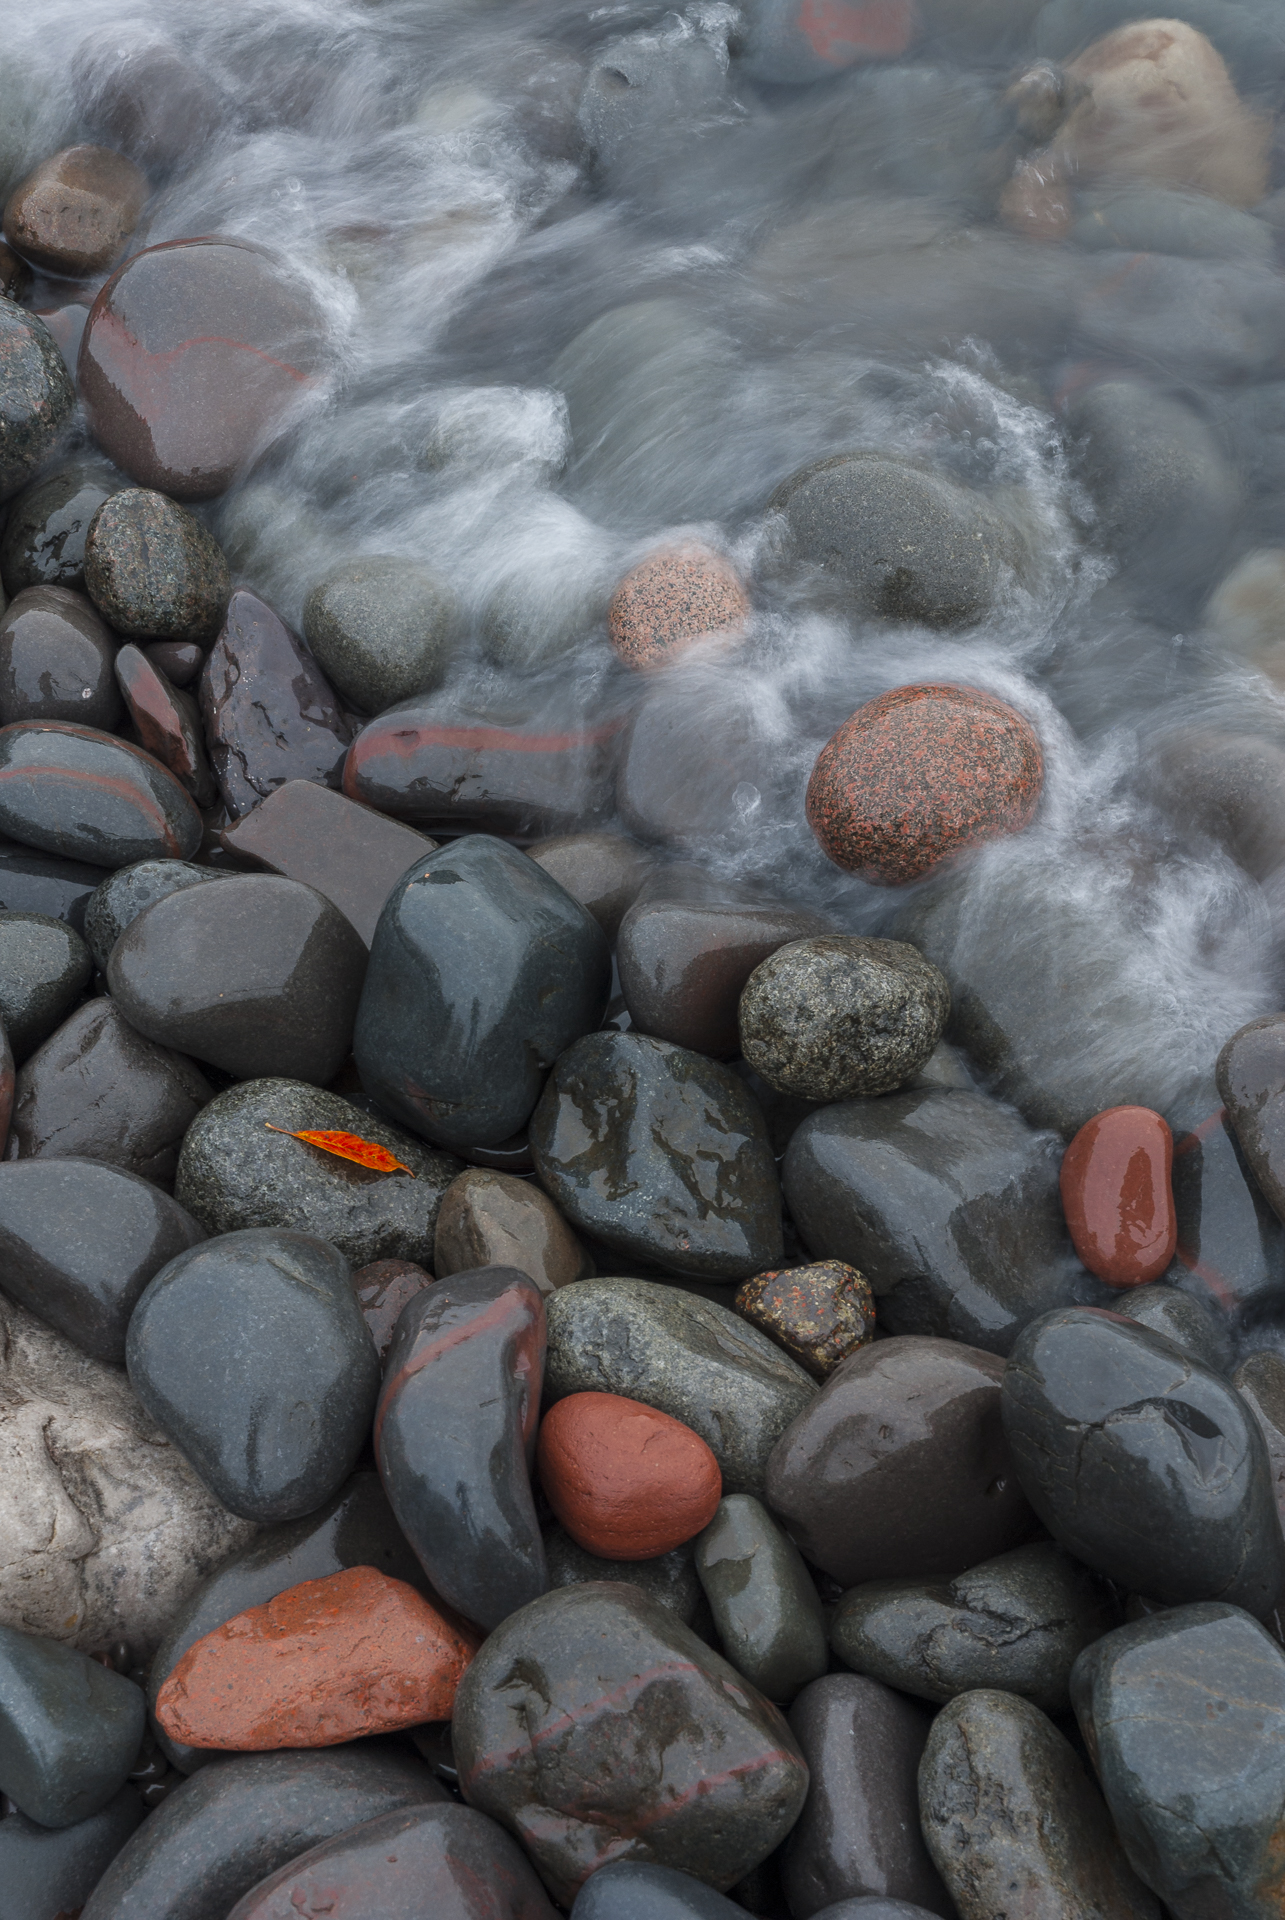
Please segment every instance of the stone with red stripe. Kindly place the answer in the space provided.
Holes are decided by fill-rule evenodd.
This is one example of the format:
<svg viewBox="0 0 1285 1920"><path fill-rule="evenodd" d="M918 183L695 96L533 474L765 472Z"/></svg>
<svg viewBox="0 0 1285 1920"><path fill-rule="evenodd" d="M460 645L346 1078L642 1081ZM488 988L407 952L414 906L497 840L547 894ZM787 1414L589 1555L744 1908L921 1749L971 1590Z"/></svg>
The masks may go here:
<svg viewBox="0 0 1285 1920"><path fill-rule="evenodd" d="M453 1727L454 1752L465 1800L508 1827L521 1841L555 1899L566 1906L596 1868L621 1859L678 1868L723 1891L745 1876L782 1842L801 1812L808 1785L808 1768L783 1716L672 1613L630 1585L592 1582L551 1592L515 1613L485 1641L457 1693Z"/></svg>
<svg viewBox="0 0 1285 1920"><path fill-rule="evenodd" d="M0 729L0 832L26 846L109 870L150 859L188 860L198 851L203 825L195 804L170 772L149 754L109 734L69 721L20 722Z"/></svg>

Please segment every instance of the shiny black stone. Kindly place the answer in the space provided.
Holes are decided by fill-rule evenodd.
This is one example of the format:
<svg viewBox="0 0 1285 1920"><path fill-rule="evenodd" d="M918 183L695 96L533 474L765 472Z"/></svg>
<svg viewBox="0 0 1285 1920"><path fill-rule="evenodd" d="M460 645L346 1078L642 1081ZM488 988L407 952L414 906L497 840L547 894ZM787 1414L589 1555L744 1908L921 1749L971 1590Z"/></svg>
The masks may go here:
<svg viewBox="0 0 1285 1920"><path fill-rule="evenodd" d="M17 1062L22 1063L57 1027L88 985L92 970L90 954L80 935L63 921L49 916L0 910L0 1018Z"/></svg>
<svg viewBox="0 0 1285 1920"><path fill-rule="evenodd" d="M111 732L121 720L122 708L113 673L117 643L88 598L59 585L28 588L14 599L0 621L0 719L5 725L28 720L64 720Z"/></svg>
<svg viewBox="0 0 1285 1920"><path fill-rule="evenodd" d="M11 501L0 544L0 578L11 597L28 588L55 586L83 591L85 538L90 521L104 500L130 483L104 463L78 462L58 468L31 484Z"/></svg>

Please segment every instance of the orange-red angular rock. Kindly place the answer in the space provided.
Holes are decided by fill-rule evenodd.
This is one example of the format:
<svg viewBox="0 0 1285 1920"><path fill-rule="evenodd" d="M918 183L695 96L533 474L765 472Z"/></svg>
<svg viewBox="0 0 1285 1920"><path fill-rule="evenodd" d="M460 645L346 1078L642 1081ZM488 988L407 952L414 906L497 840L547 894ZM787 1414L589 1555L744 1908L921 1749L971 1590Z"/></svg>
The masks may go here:
<svg viewBox="0 0 1285 1920"><path fill-rule="evenodd" d="M537 1457L542 1488L560 1524L582 1548L603 1558L626 1561L643 1560L663 1554L691 1539L712 1520L722 1494L721 1472L712 1450L693 1430L670 1416L623 1396L587 1391L569 1396L552 1406L540 1428Z"/></svg>
<svg viewBox="0 0 1285 1920"><path fill-rule="evenodd" d="M806 817L824 851L835 864L875 885L902 885L918 879L940 863L978 843L1023 829L1033 817L1043 785L1043 757L1038 737L1024 716L990 694L965 686L922 684L899 687L867 703L850 716L818 756L807 790Z"/></svg>
<svg viewBox="0 0 1285 1920"><path fill-rule="evenodd" d="M1157 1280L1173 1259L1177 1242L1177 1220L1171 1180L1173 1149L1171 1129L1157 1112L1140 1106L1122 1106L1103 1111L1086 1123L1074 1137L1063 1159L1060 1178L1064 1213L1075 1249L1084 1265L1108 1285L1124 1289Z"/></svg>
<svg viewBox="0 0 1285 1920"><path fill-rule="evenodd" d="M361 1565L292 1587L266 1604L247 1609L196 1641L170 1673L157 1698L156 1719L168 1737L191 1746L242 1751L319 1747L451 1716L456 1688L476 1651L479 1639L444 1620L411 1586Z"/></svg>

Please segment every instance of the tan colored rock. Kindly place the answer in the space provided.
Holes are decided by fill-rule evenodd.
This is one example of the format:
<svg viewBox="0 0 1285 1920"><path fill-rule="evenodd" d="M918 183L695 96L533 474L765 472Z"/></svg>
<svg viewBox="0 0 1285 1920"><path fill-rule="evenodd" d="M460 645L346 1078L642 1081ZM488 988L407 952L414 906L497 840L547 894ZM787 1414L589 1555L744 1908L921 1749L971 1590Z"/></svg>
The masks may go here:
<svg viewBox="0 0 1285 1920"><path fill-rule="evenodd" d="M1279 688L1285 689L1285 548L1263 548L1246 554L1216 588L1206 610L1206 620L1211 633L1245 664L1261 672Z"/></svg>
<svg viewBox="0 0 1285 1920"><path fill-rule="evenodd" d="M19 254L46 273L75 278L104 272L112 265L138 221L148 193L148 179L134 163L108 147L81 145L62 150L46 159L15 188L5 207L3 225L5 238Z"/></svg>
<svg viewBox="0 0 1285 1920"><path fill-rule="evenodd" d="M92 1651L124 1639L138 1662L148 1661L174 1611L227 1555L248 1542L258 1529L222 1507L142 1408L121 1371L91 1359L29 1313L0 1297L0 1623Z"/></svg>
<svg viewBox="0 0 1285 1920"><path fill-rule="evenodd" d="M1073 191L1064 166L1048 151L1018 162L1000 197L999 210L1002 221L1014 231L1037 241L1057 242L1066 238L1074 219Z"/></svg>
<svg viewBox="0 0 1285 1920"><path fill-rule="evenodd" d="M1066 68L1069 78L1088 87L1087 95L1067 118L1054 144L1070 166L1086 179L1105 178L1195 190L1243 208L1261 201L1267 189L1271 122L1241 101L1220 54L1203 34L1181 20L1153 19L1133 22L1097 40Z"/></svg>
<svg viewBox="0 0 1285 1920"><path fill-rule="evenodd" d="M556 1206L538 1187L513 1175L475 1167L458 1176L445 1191L437 1221L433 1263L438 1278L488 1265L505 1265L528 1274L544 1294L593 1274L594 1263Z"/></svg>

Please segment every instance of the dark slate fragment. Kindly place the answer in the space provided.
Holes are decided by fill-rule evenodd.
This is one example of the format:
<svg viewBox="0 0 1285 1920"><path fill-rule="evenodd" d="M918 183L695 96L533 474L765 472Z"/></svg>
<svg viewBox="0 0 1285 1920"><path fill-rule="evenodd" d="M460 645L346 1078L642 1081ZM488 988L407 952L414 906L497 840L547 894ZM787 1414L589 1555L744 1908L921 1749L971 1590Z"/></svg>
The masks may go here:
<svg viewBox="0 0 1285 1920"><path fill-rule="evenodd" d="M1112 1628L1117 1616L1105 1588L1055 1543L1041 1541L1014 1549L974 1567L948 1582L902 1579L872 1581L846 1591L830 1618L830 1644L845 1666L939 1705L968 1690L988 1687L1022 1695L1048 1714L1068 1711L1070 1668L1083 1648Z"/></svg>
<svg viewBox="0 0 1285 1920"><path fill-rule="evenodd" d="M602 1866L585 1881L572 1907L573 1920L737 1920L746 1909L691 1875L669 1867L638 1862L623 1861Z"/></svg>
<svg viewBox="0 0 1285 1920"><path fill-rule="evenodd" d="M1176 1920L1196 1920L1223 1911L1239 1920L1275 1920L1281 1909L1285 1808L1285 1658L1277 1641L1238 1608L1216 1602L1178 1607L1118 1628L1083 1653L1071 1677L1075 1709L1124 1849L1135 1871L1159 1893Z"/></svg>
<svg viewBox="0 0 1285 1920"><path fill-rule="evenodd" d="M1010 1358L1002 1389L1003 1423L1017 1475L1040 1520L1070 1552L1127 1589L1170 1604L1221 1598L1269 1619L1285 1585L1285 1553L1266 1445L1250 1410L1226 1381L1152 1330L1092 1309L1067 1308L1045 1315L1023 1332Z"/></svg>
<svg viewBox="0 0 1285 1920"><path fill-rule="evenodd" d="M725 1307L673 1285L639 1280L612 1278L582 1281L556 1291L545 1304L549 1340L544 1387L546 1405L575 1392L606 1392L641 1401L693 1428L715 1452L726 1493L762 1495L769 1455L783 1433L813 1400L816 1390L809 1376L760 1332L741 1321Z"/></svg>
<svg viewBox="0 0 1285 1920"><path fill-rule="evenodd" d="M213 804L217 793L204 748L199 715L194 700L174 687L136 644L122 646L115 660L115 678L142 746L169 770L202 809Z"/></svg>
<svg viewBox="0 0 1285 1920"><path fill-rule="evenodd" d="M130 1023L146 1036L241 1078L268 1073L323 1084L335 1074L348 1052L366 963L365 947L343 914L313 888L272 875L233 875L215 887L192 887L162 897L133 919L112 950L107 969L109 988Z"/></svg>
<svg viewBox="0 0 1285 1920"><path fill-rule="evenodd" d="M0 296L0 390L4 395L4 408L0 418L0 500L25 483L47 457L74 405L74 392L67 368L44 322L10 300Z"/></svg>
<svg viewBox="0 0 1285 1920"><path fill-rule="evenodd" d="M431 1270L436 1220L443 1193L462 1169L460 1161L425 1146L418 1138L361 1110L335 1094L298 1081L266 1077L246 1081L221 1093L191 1126L183 1142L176 1180L176 1197L213 1234L253 1227L283 1227L315 1232L337 1247L356 1269L382 1259L407 1259ZM387 1149L414 1174L378 1174L308 1144L268 1130L270 1125L288 1130L346 1131Z"/></svg>
<svg viewBox="0 0 1285 1920"><path fill-rule="evenodd" d="M433 1585L450 1605L488 1630L544 1592L547 1582L545 1556L530 1485L544 1365L545 1321L542 1298L534 1282L514 1268L488 1267L443 1278L414 1298L402 1312L387 1358L374 1428L375 1456L393 1511Z"/></svg>
<svg viewBox="0 0 1285 1920"><path fill-rule="evenodd" d="M797 1228L813 1256L847 1261L866 1276L879 1302L880 1324L892 1333L938 1335L1004 1355L1024 1325L1051 1307L1111 1297L1078 1261L1066 1230L1058 1184L1063 1144L1053 1133L1035 1133L1011 1111L981 1093L927 1089L826 1106L801 1122L790 1143L782 1169L785 1196Z"/></svg>
<svg viewBox="0 0 1285 1920"><path fill-rule="evenodd" d="M89 600L81 594L59 586L29 588L14 598L0 622L0 721L6 724L39 719L72 721L111 733L122 717L122 707L113 672L117 643Z"/></svg>
<svg viewBox="0 0 1285 1920"><path fill-rule="evenodd" d="M879 1894L910 1901L937 1915L950 1915L950 1906L918 1829L916 1772L932 1720L926 1709L873 1680L848 1674L829 1674L805 1688L791 1708L789 1723L809 1766L812 1785L802 1813L786 1844L782 1877L791 1915L805 1920L834 1901L862 1894Z"/></svg>
<svg viewBox="0 0 1285 1920"><path fill-rule="evenodd" d="M237 588L227 605L226 620L201 674L200 707L213 770L229 814L235 819L249 812L262 799L291 779L307 779L338 788L352 731L314 659L269 606L246 588Z"/></svg>
<svg viewBox="0 0 1285 1920"><path fill-rule="evenodd" d="M97 1813L115 1797L133 1765L145 1727L145 1699L138 1686L77 1650L5 1625L0 1628L0 1787L32 1821L49 1828L66 1828Z"/></svg>
<svg viewBox="0 0 1285 1920"><path fill-rule="evenodd" d="M1000 1385L1004 1364L987 1352L947 1340L908 1336L877 1341L842 1363L776 1443L767 1467L766 1501L808 1559L846 1586L873 1579L955 1574L1028 1538L1035 1519L1019 1485L1001 1423Z"/></svg>
<svg viewBox="0 0 1285 1920"><path fill-rule="evenodd" d="M146 1285L161 1267L205 1238L202 1228L169 1195L122 1168L82 1158L39 1158L0 1164L0 1284L4 1292L54 1327L90 1356L117 1366L124 1364L126 1335L131 1314Z"/></svg>
<svg viewBox="0 0 1285 1920"><path fill-rule="evenodd" d="M4 1885L7 1920L57 1920L58 1915L77 1914L112 1861L141 1822L145 1810L139 1794L127 1784L101 1811L60 1831L43 1827L14 1809L0 1823L0 1884Z"/></svg>
<svg viewBox="0 0 1285 1920"><path fill-rule="evenodd" d="M304 882L323 894L344 913L368 947L388 896L411 865L436 849L437 842L311 781L296 779L286 782L219 836L222 845L236 860Z"/></svg>
<svg viewBox="0 0 1285 1920"><path fill-rule="evenodd" d="M28 588L52 586L84 591L84 540L95 511L112 493L123 489L129 483L103 462L79 461L59 467L32 483L11 501L0 543L0 575L6 591L13 597Z"/></svg>
<svg viewBox="0 0 1285 1920"><path fill-rule="evenodd" d="M266 1876L314 1846L386 1812L441 1801L446 1797L426 1767L398 1745L368 1740L323 1751L284 1751L220 1759L169 1795L117 1857L86 1904L81 1920L225 1920L230 1908Z"/></svg>
<svg viewBox="0 0 1285 1920"><path fill-rule="evenodd" d="M731 1069L691 1051L635 1033L597 1032L580 1039L560 1057L530 1124L531 1147L541 1183L575 1226L616 1252L680 1273L716 1280L740 1280L777 1263L783 1248L779 1186L763 1113Z"/></svg>
<svg viewBox="0 0 1285 1920"><path fill-rule="evenodd" d="M51 916L0 910L0 1017L17 1062L21 1063L53 1032L80 997L89 982L92 971L91 955L79 934L65 922Z"/></svg>
<svg viewBox="0 0 1285 1920"><path fill-rule="evenodd" d="M766 1857L793 1826L807 1790L807 1769L783 1718L671 1613L628 1585L603 1582L550 1592L509 1618L485 1641L459 1687L452 1738L465 1799L507 1826L521 1840L555 1899L566 1905L587 1877L610 1857L673 1866L725 1890Z"/></svg>
<svg viewBox="0 0 1285 1920"><path fill-rule="evenodd" d="M64 921L82 933L88 900L103 878L103 868L38 852L16 843L0 841L0 909L44 913Z"/></svg>
<svg viewBox="0 0 1285 1920"><path fill-rule="evenodd" d="M331 1245L309 1234L263 1229L219 1236L170 1261L151 1281L130 1322L126 1355L131 1384L149 1412L224 1504L243 1517L267 1524L296 1518L318 1507L351 1472L368 1432L380 1380L377 1358L352 1292L348 1263Z"/></svg>
<svg viewBox="0 0 1285 1920"><path fill-rule="evenodd" d="M118 869L100 882L84 912L84 937L99 968L104 971L117 939L138 915L157 900L187 888L227 877L226 869L200 866L186 861L151 859Z"/></svg>
<svg viewBox="0 0 1285 1920"><path fill-rule="evenodd" d="M183 1137L213 1091L192 1060L150 1042L132 1028L110 996L100 996L77 1008L17 1073L8 1159L76 1156L115 1164L167 1190L172 1183Z"/></svg>
<svg viewBox="0 0 1285 1920"><path fill-rule="evenodd" d="M1245 1157L1266 1200L1281 1219L1285 1220L1285 1014L1274 1014L1250 1023L1231 1037L1219 1055L1216 1072L1218 1086Z"/></svg>
<svg viewBox="0 0 1285 1920"><path fill-rule="evenodd" d="M592 917L525 854L489 835L471 835L429 854L393 888L377 924L352 1047L365 1089L384 1109L422 1136L449 1148L497 1145L527 1123L550 1065L603 1017L610 980L610 951Z"/></svg>
<svg viewBox="0 0 1285 1920"><path fill-rule="evenodd" d="M1025 1911L1108 1920L1161 1920L1154 1895L1134 1875L1116 1836L1108 1811L1068 1741L1036 1707L1015 1695L995 1690L977 1690L960 1695L934 1721L919 1771L920 1818L925 1839L963 1920L987 1920L1004 1910L1019 1886Z"/></svg>
<svg viewBox="0 0 1285 1920"><path fill-rule="evenodd" d="M168 1674L196 1640L248 1608L263 1605L290 1587L357 1566L372 1567L385 1576L408 1583L431 1598L431 1590L411 1547L398 1527L377 1473L357 1472L314 1511L301 1518L265 1528L251 1542L222 1563L172 1615L149 1668L147 1695L151 1709ZM211 1750L188 1747L158 1735L166 1756L185 1773L192 1773L217 1758Z"/></svg>
<svg viewBox="0 0 1285 1920"><path fill-rule="evenodd" d="M226 559L212 535L189 510L165 494L136 486L111 495L97 510L87 531L84 566L86 590L112 629L131 639L182 639L208 644L218 631L229 598L230 577Z"/></svg>
<svg viewBox="0 0 1285 1920"><path fill-rule="evenodd" d="M170 773L148 754L111 735L68 722L32 722L0 728L0 829L27 847L112 869L152 857L189 859L200 845L203 824L194 804Z"/></svg>
<svg viewBox="0 0 1285 1920"><path fill-rule="evenodd" d="M402 1920L556 1920L555 1912L525 1854L500 1826L472 1808L453 1803L382 1815L316 1847L252 1890L230 1913L227 1920L298 1920L302 1914L323 1912L335 1920Z"/></svg>

